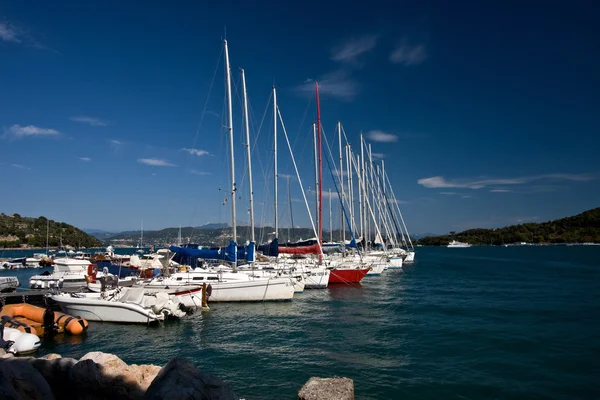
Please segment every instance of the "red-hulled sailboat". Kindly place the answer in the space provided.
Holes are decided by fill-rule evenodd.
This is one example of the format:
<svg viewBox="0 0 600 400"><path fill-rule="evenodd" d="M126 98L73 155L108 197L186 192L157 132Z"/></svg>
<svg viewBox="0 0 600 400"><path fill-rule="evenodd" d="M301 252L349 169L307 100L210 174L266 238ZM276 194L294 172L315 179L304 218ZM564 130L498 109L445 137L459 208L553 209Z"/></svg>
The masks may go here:
<svg viewBox="0 0 600 400"><path fill-rule="evenodd" d="M320 114L320 105L318 83L316 83L316 95L317 117L318 160L318 172L319 176L318 183L318 223L319 243L323 245L322 234L322 136ZM329 284L344 283L359 283L364 277L370 269L370 267L365 268L360 266L354 267L337 267L331 270L329 281ZM322 264L322 251L319 245L319 263Z"/></svg>

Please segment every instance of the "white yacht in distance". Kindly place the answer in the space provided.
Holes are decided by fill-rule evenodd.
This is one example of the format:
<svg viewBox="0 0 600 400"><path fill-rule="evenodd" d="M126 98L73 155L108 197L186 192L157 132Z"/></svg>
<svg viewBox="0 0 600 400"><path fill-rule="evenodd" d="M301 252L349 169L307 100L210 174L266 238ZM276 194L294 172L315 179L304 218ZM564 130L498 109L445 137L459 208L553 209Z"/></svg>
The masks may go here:
<svg viewBox="0 0 600 400"><path fill-rule="evenodd" d="M465 243L454 240L452 240L448 245L447 247L450 248L464 248L471 247L472 245L468 243Z"/></svg>

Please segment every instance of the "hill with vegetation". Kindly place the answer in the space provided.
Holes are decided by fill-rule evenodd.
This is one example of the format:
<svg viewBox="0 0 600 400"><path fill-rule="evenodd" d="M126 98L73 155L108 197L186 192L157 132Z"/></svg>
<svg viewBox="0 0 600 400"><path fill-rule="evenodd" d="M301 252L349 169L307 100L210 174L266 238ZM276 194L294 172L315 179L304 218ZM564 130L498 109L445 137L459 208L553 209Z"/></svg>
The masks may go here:
<svg viewBox="0 0 600 400"><path fill-rule="evenodd" d="M600 207L573 216L542 223L528 223L493 229L472 229L457 233L451 231L449 235L435 236L429 236L418 240L416 244L427 245L447 245L451 240L455 240L476 245L497 245L508 244L517 242L538 243L584 243L589 242L600 243Z"/></svg>
<svg viewBox="0 0 600 400"><path fill-rule="evenodd" d="M195 243L207 246L222 246L228 243L232 235L231 228L226 226L214 228L210 227L202 226L200 227L181 227L181 237L183 243ZM160 230L150 231L143 231L143 247L154 246L163 246L176 244L180 228L173 227ZM125 247L136 246L140 245L141 231L129 231L120 233L104 239L106 245L120 246ZM279 242L303 240L311 238L315 236L311 228L300 228L288 229L287 227L279 229ZM273 238L274 227L255 227L256 242L263 243ZM244 243L251 238L249 226L237 226L238 243ZM323 231L324 240L329 240L329 232ZM333 236L334 240L339 240L339 232L335 231Z"/></svg>
<svg viewBox="0 0 600 400"><path fill-rule="evenodd" d="M102 245L101 241L87 234L81 230L63 222L57 222L42 216L37 218L22 217L18 214L6 215L2 213L0 216L0 248L33 247L46 247L47 237L49 247L56 247L61 245L61 240L63 246L82 247L97 247Z"/></svg>

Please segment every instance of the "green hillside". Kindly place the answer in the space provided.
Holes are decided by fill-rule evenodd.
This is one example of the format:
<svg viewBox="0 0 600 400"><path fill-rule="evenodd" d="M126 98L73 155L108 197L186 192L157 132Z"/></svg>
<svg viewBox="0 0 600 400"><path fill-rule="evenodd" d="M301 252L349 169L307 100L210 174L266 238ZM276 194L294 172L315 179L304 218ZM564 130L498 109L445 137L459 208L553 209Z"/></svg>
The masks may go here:
<svg viewBox="0 0 600 400"><path fill-rule="evenodd" d="M423 245L447 245L452 239L476 245L499 245L517 242L538 243L582 243L589 242L600 243L600 207L573 216L542 223L528 223L495 229L472 229L457 233L450 232L450 235L430 236L420 239L417 243Z"/></svg>
<svg viewBox="0 0 600 400"><path fill-rule="evenodd" d="M62 238L62 245L76 247L97 247L102 245L101 241L66 223L49 220L43 216L36 218L22 217L18 214L6 215L2 213L0 216L0 248L31 247L46 247L47 227L48 229L48 246L53 247L60 246Z"/></svg>

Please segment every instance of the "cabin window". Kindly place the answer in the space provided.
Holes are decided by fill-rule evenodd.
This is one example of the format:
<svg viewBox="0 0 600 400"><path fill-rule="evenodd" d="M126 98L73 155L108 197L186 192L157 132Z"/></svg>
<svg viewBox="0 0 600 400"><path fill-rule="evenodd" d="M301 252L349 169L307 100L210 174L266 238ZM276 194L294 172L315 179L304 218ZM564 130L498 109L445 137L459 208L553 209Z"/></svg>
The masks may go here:
<svg viewBox="0 0 600 400"><path fill-rule="evenodd" d="M193 277L193 280L203 280L203 278L201 277Z"/></svg>
<svg viewBox="0 0 600 400"><path fill-rule="evenodd" d="M182 280L182 277L176 277L178 278L175 280L180 281Z"/></svg>
<svg viewBox="0 0 600 400"><path fill-rule="evenodd" d="M206 279L211 280L217 280L220 278L216 277L209 277Z"/></svg>

